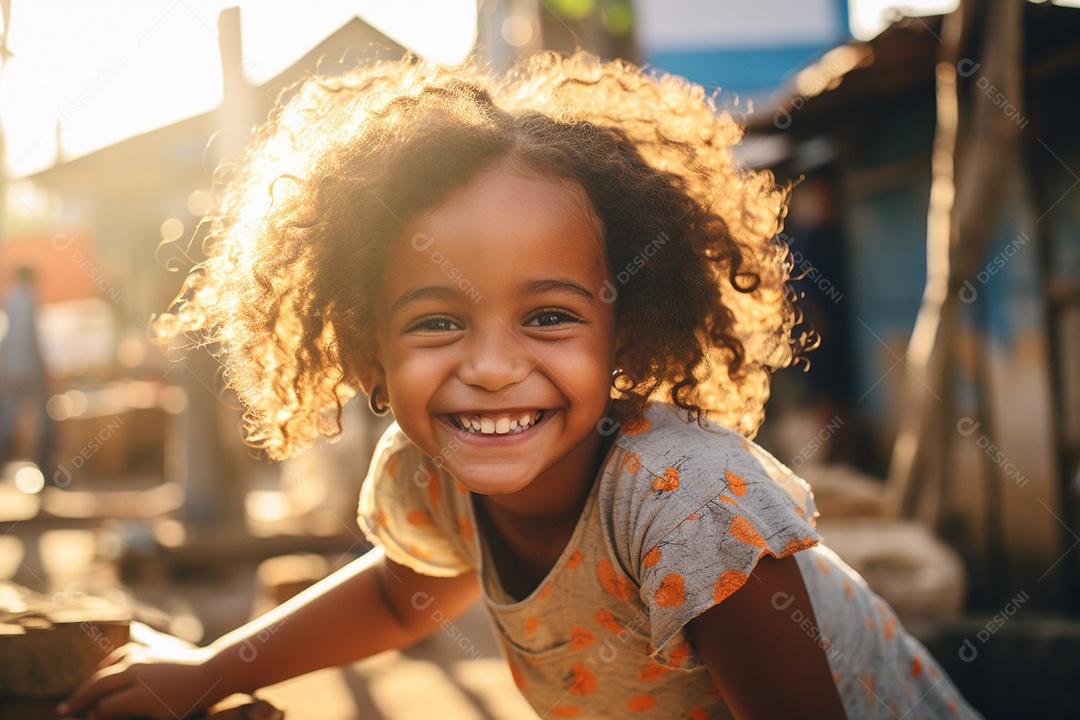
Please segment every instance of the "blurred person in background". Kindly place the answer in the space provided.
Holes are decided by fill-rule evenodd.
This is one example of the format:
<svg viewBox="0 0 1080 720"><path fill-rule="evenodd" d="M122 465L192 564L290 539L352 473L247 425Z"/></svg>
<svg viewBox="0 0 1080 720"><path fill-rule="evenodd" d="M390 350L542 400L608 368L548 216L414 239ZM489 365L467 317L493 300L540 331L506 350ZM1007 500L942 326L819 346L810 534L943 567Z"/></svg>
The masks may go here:
<svg viewBox="0 0 1080 720"><path fill-rule="evenodd" d="M29 266L19 266L15 272L15 285L6 302L7 330L0 344L0 462L11 461L19 431L21 414L29 405L35 414L37 428L34 437L34 460L45 475L55 443L54 428L46 410L47 394L47 374L37 328L36 270Z"/></svg>

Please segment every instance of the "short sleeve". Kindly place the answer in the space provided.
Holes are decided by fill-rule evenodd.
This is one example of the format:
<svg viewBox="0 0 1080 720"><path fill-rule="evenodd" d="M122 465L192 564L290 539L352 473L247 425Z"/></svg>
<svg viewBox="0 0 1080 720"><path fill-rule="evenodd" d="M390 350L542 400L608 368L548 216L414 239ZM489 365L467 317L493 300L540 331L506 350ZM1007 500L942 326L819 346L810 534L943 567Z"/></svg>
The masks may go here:
<svg viewBox="0 0 1080 720"><path fill-rule="evenodd" d="M473 568L471 547L463 535L460 519L463 515L457 504L465 501L454 488L460 488L454 479L434 465L428 457L407 439L395 422L384 434L377 446L360 494L358 522L368 539L382 546L390 559L423 574L446 577L458 575Z"/></svg>
<svg viewBox="0 0 1080 720"><path fill-rule="evenodd" d="M637 475L633 482L623 481L619 485L636 488L635 497L624 499L616 523L630 529L621 535L620 559L637 582L641 600L649 610L654 657L661 662L678 653L686 638L682 628L692 619L727 598L744 584L763 554L783 557L818 544L819 538L812 523L816 513L808 486L764 451L733 432L714 426L708 430L692 424L659 428L649 438L623 444L622 472Z"/></svg>

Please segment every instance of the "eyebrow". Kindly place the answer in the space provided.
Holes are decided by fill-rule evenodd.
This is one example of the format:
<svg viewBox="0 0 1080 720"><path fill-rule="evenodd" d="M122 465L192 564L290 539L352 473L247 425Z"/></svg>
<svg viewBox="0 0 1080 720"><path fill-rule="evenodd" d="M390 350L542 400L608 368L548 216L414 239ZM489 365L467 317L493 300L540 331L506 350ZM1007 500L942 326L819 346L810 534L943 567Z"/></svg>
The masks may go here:
<svg viewBox="0 0 1080 720"><path fill-rule="evenodd" d="M595 302L595 297L593 293L580 284L569 279L540 279L528 281L519 286L514 294L519 297L540 294L553 291L564 291L580 296L591 302ZM388 313L392 314L408 304L427 299L450 301L462 294L457 290L448 286L433 285L416 288L403 293L392 305Z"/></svg>
<svg viewBox="0 0 1080 720"><path fill-rule="evenodd" d="M580 284L568 279L539 279L526 282L519 287L515 294L519 296L539 294L552 291L566 291L580 296L590 301L595 301L595 297L592 292Z"/></svg>
<svg viewBox="0 0 1080 720"><path fill-rule="evenodd" d="M451 300L455 298L458 293L452 288L445 286L424 286L403 293L391 306L389 313L392 314L404 306L420 300L428 299L443 300Z"/></svg>

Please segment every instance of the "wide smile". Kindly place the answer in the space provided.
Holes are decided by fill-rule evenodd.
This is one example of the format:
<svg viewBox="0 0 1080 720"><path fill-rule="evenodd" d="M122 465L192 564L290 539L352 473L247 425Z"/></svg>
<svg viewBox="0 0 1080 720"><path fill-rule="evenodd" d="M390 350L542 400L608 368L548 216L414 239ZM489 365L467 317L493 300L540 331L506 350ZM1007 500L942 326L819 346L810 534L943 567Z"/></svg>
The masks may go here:
<svg viewBox="0 0 1080 720"><path fill-rule="evenodd" d="M474 436L506 436L517 435L527 432L543 422L553 412L545 409L536 409L532 410L519 410L499 412L467 412L446 414L444 417L459 431Z"/></svg>

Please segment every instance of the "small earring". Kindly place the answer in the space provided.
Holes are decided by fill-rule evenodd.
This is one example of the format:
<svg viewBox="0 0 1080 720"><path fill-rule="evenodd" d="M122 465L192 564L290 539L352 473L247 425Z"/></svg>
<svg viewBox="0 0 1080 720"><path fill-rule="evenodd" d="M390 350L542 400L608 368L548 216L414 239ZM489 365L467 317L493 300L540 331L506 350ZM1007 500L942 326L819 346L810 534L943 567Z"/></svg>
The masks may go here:
<svg viewBox="0 0 1080 720"><path fill-rule="evenodd" d="M625 392L633 388L635 384L629 373L620 368L612 372L611 377L612 383L612 387L621 392Z"/></svg>
<svg viewBox="0 0 1080 720"><path fill-rule="evenodd" d="M373 389L369 398L369 408L377 416L386 416L390 410L390 406L388 402L386 405L379 405L379 401L378 397L381 391L381 386L376 385Z"/></svg>

